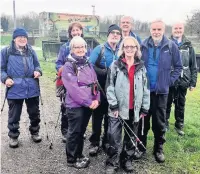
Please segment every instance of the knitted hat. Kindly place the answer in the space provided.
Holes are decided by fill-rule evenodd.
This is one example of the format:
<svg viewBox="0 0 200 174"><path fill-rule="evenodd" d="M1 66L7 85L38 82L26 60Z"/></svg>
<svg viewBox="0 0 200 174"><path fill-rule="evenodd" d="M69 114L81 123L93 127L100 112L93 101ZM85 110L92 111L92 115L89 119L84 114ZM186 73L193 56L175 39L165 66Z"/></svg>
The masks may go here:
<svg viewBox="0 0 200 174"><path fill-rule="evenodd" d="M13 39L14 39L19 36L23 36L27 38L28 40L28 35L25 29L23 28L16 28L13 33Z"/></svg>
<svg viewBox="0 0 200 174"><path fill-rule="evenodd" d="M114 24L111 24L113 25L110 25L108 29L108 32L107 37L109 35L111 31L116 30L118 30L120 33L121 35L122 31L121 29L118 25Z"/></svg>

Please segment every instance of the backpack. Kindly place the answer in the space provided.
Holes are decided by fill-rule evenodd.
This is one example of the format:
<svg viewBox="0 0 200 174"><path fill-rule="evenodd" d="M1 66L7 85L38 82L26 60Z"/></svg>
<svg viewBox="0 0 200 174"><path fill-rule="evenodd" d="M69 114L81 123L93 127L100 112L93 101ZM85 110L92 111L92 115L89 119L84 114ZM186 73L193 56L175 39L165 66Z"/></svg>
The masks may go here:
<svg viewBox="0 0 200 174"><path fill-rule="evenodd" d="M100 65L100 63L102 59L103 58L104 58L105 47L102 43L100 46L100 54L99 54L97 59L95 63L95 67L96 66L102 69L104 68Z"/></svg>

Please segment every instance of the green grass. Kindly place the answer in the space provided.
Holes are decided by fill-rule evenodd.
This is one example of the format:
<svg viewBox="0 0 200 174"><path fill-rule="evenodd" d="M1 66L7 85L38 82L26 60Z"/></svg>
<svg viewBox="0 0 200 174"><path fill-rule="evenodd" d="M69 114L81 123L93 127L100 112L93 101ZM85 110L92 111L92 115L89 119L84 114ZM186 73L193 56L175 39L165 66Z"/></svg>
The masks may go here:
<svg viewBox="0 0 200 174"><path fill-rule="evenodd" d="M12 35L2 35L1 38L1 45L9 45L12 39Z"/></svg>
<svg viewBox="0 0 200 174"><path fill-rule="evenodd" d="M158 164L153 160L147 161L147 167L148 173L177 174L200 174L200 132L199 134L200 128L200 74L199 74L197 86L193 92L188 91L187 96L185 112L185 126L184 130L186 135L183 137L178 136L174 129L174 120L173 107L172 109L170 121L170 130L166 134L166 142L164 146L164 149L166 160L165 164ZM44 61L44 58L42 58L42 51L37 51L43 71L43 75L45 78L49 78L53 81L55 77L55 63L52 61ZM148 158L152 158L153 140L153 135L151 130L148 137L148 147L147 145L148 153ZM91 125L89 125L89 129L91 129ZM54 86L54 83L49 84Z"/></svg>

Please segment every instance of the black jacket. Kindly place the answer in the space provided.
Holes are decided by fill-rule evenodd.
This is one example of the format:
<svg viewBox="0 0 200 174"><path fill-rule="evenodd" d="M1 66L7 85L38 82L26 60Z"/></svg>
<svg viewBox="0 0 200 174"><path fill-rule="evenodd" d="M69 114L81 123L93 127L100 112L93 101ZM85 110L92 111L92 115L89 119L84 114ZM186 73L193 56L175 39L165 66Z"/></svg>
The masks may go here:
<svg viewBox="0 0 200 174"><path fill-rule="evenodd" d="M181 86L186 88L190 87L194 87L196 86L197 78L197 70L196 55L193 47L192 46L191 42L183 35L182 38L182 44L178 46L180 51L181 57L182 59L183 71L180 76L177 84ZM171 39L174 41L173 37L171 35Z"/></svg>

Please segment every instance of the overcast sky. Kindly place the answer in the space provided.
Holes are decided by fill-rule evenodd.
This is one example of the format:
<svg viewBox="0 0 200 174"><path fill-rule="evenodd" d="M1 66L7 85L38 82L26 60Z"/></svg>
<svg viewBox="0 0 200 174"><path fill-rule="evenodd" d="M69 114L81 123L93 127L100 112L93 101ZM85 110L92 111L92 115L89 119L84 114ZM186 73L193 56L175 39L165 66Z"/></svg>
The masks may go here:
<svg viewBox="0 0 200 174"><path fill-rule="evenodd" d="M149 21L160 18L164 20L168 24L178 21L184 21L188 14L190 17L192 10L200 10L200 0L15 0L16 8L16 15L23 14L28 12L33 11L37 13L45 11L48 12L72 13L85 14L92 14L92 5L95 5L95 9L96 15L99 15L101 17L107 15L129 15L139 20L144 21ZM13 0L1 0L0 4L1 13L8 14L12 15L13 5L12 7Z"/></svg>

